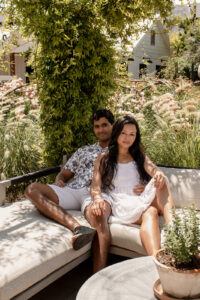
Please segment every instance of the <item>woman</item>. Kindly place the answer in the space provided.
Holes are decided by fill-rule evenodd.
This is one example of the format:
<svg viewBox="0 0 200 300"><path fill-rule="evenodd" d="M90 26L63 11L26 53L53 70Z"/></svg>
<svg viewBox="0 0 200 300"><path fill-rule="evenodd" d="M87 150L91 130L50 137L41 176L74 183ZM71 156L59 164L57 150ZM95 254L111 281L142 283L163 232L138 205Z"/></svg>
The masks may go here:
<svg viewBox="0 0 200 300"><path fill-rule="evenodd" d="M173 206L173 200L166 180L164 175L150 160L144 153L142 149L140 132L138 124L135 119L129 116L125 116L118 119L113 128L110 142L108 147L108 151L99 155L95 163L92 185L91 186L91 195L94 201L92 207L92 213L97 216L103 214L106 205L109 203L111 207L111 215L108 222L113 222L125 224L141 224L140 231L141 240L146 250L148 255L153 255L154 252L160 248L160 235L158 213L162 212L167 223L171 221L171 209ZM146 184L144 191L139 195L134 191L134 187L144 183Z"/></svg>

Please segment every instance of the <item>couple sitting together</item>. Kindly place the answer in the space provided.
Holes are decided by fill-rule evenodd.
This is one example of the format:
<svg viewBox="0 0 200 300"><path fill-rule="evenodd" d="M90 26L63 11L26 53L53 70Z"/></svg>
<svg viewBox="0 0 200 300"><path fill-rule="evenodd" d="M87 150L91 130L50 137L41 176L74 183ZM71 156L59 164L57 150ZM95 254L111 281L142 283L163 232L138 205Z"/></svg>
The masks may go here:
<svg viewBox="0 0 200 300"><path fill-rule="evenodd" d="M156 250L160 249L160 235L158 214L162 213L167 223L171 222L171 209L174 205L171 193L164 175L151 161L145 154L142 149L140 132L138 124L135 119L129 116L120 117L114 124L114 118L111 112L107 110L98 110L92 117L93 129L98 142L92 145L80 147L67 162L61 171L57 176L54 184L46 185L38 183L33 183L27 187L25 194L32 202L41 213L70 229L74 234L72 238L72 247L77 250L93 240L93 258L94 272L98 271L106 266L108 253L110 244L110 236L109 223L134 224L140 224L140 237L148 255L152 255ZM81 210L93 228L81 226L66 210Z"/></svg>

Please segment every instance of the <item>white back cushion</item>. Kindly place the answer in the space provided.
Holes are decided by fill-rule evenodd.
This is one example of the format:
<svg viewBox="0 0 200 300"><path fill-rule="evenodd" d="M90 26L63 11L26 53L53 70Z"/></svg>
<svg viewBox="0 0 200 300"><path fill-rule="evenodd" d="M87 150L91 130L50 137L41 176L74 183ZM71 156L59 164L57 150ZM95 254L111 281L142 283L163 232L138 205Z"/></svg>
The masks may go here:
<svg viewBox="0 0 200 300"><path fill-rule="evenodd" d="M175 205L178 208L185 206L190 206L193 202L195 205L196 209L200 210L200 169L192 169L174 168L160 167L160 168L168 178L171 191L174 199Z"/></svg>

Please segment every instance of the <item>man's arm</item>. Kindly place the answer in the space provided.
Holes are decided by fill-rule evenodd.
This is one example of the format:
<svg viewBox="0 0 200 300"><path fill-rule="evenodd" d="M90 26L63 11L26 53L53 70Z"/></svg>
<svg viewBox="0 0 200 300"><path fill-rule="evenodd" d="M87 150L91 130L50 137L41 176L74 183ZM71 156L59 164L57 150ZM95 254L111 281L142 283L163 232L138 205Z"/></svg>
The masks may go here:
<svg viewBox="0 0 200 300"><path fill-rule="evenodd" d="M74 173L67 169L62 169L58 174L56 177L54 184L60 187L62 187L66 186L67 182L74 176Z"/></svg>
<svg viewBox="0 0 200 300"><path fill-rule="evenodd" d="M57 176L54 184L58 186L62 187L66 186L66 184L75 174L79 165L79 154L82 148L82 147L76 150L76 151L68 160L61 171L62 172L59 172Z"/></svg>

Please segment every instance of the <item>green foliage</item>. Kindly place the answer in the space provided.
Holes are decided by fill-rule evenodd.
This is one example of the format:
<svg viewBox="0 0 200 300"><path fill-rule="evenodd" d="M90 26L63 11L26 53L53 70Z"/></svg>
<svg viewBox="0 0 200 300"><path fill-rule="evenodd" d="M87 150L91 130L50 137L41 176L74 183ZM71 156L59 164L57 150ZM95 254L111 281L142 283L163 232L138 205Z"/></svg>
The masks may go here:
<svg viewBox="0 0 200 300"><path fill-rule="evenodd" d="M199 252L200 242L200 221L197 215L194 205L193 206L183 209L180 215L173 209L173 223L166 225L164 229L165 233L164 247L165 251L173 256L175 260L178 264L185 264L191 262Z"/></svg>
<svg viewBox="0 0 200 300"><path fill-rule="evenodd" d="M141 29L141 22L147 18L151 19L155 18L156 13L160 12L161 17L166 18L173 6L173 0L154 0L150 1L140 0L135 1L85 0L11 0L4 0L5 6L4 10L9 17L8 21L21 28L21 33L26 36L31 36L35 43L35 51L32 60L38 85L39 98L41 107L41 124L45 136L46 158L50 164L59 163L63 152L71 153L83 143L90 143L94 140L91 132L90 117L92 112L99 108L107 107L110 102L110 97L116 87L115 80L117 75L114 44L119 37L125 40L127 36Z"/></svg>
<svg viewBox="0 0 200 300"><path fill-rule="evenodd" d="M191 78L189 79L196 80L198 76L194 73L198 71L197 70L200 63L200 20L193 17L195 16L191 16L181 21L179 25L179 29L178 33L172 35L171 40L171 46L173 50L173 54L171 58L169 58L165 64L165 68L163 69L162 73L165 78L169 78L173 79L181 76Z"/></svg>

